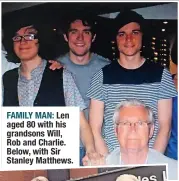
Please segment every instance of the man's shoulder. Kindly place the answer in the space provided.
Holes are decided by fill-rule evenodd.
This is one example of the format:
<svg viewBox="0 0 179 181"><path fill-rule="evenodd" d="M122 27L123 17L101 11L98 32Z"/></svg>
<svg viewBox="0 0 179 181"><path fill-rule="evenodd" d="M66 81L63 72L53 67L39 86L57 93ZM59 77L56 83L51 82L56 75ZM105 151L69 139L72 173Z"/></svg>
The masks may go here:
<svg viewBox="0 0 179 181"><path fill-rule="evenodd" d="M115 164L116 165L121 164L119 162L120 154L120 150L118 146L117 148L116 148L108 155L107 155L106 159L106 163L107 165L111 165Z"/></svg>
<svg viewBox="0 0 179 181"><path fill-rule="evenodd" d="M116 74L116 72L119 73L121 69L119 68L118 63L117 61L113 61L112 63L108 64L102 68L102 71L104 75L113 75L115 71Z"/></svg>
<svg viewBox="0 0 179 181"><path fill-rule="evenodd" d="M150 149L149 152L149 163L150 161L151 156L157 165L157 163L167 163L171 165L177 165L177 161L168 157L157 151L153 149Z"/></svg>
<svg viewBox="0 0 179 181"><path fill-rule="evenodd" d="M164 68L163 66L158 63L156 63L151 60L146 60L145 68L146 67L150 72L152 69L152 72L156 71L157 72L163 72Z"/></svg>
<svg viewBox="0 0 179 181"><path fill-rule="evenodd" d="M63 74L65 76L72 76L72 74L68 69L64 68L62 68Z"/></svg>
<svg viewBox="0 0 179 181"><path fill-rule="evenodd" d="M12 76L18 73L18 68L14 68L14 69L9 70L4 73L3 76L4 77Z"/></svg>
<svg viewBox="0 0 179 181"><path fill-rule="evenodd" d="M60 56L56 58L57 61L63 64L67 63L67 61L69 58L68 53L65 54Z"/></svg>
<svg viewBox="0 0 179 181"><path fill-rule="evenodd" d="M165 68L158 63L156 63L151 60L145 60L144 64L137 70L139 70L139 74L144 78L145 76L146 83L157 82L161 82L164 69ZM152 69L152 74L151 72Z"/></svg>
<svg viewBox="0 0 179 181"><path fill-rule="evenodd" d="M111 63L111 59L110 61L109 59L102 56L98 54L94 53L91 54L94 56L92 56L94 60L95 60L99 63L106 65L110 64Z"/></svg>
<svg viewBox="0 0 179 181"><path fill-rule="evenodd" d="M15 82L18 78L18 68L14 68L14 69L9 70L4 73L2 79L3 77L3 83L5 87L7 86L11 86L11 83L9 82Z"/></svg>
<svg viewBox="0 0 179 181"><path fill-rule="evenodd" d="M151 164L168 164L168 176L169 180L178 180L177 178L179 177L177 175L178 171L178 161L175 160L168 157L167 157L161 153L153 149L150 149L149 152L148 159L148 163Z"/></svg>

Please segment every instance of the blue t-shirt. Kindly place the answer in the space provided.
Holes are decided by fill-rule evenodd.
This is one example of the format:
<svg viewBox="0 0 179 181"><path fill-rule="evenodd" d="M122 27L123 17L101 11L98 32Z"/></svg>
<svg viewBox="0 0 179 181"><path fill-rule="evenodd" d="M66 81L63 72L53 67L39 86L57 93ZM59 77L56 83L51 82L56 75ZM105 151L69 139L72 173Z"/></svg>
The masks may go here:
<svg viewBox="0 0 179 181"><path fill-rule="evenodd" d="M91 53L91 58L88 63L89 64L81 65L73 63L70 59L69 54L67 54L64 56L57 58L57 62L58 61L65 66L65 68L71 72L82 97L84 100L86 105L88 106L89 104L90 99L86 96L88 90L90 86L91 80L95 73L97 72L106 65L110 64L111 62L110 60L103 57L97 54L93 53Z"/></svg>
<svg viewBox="0 0 179 181"><path fill-rule="evenodd" d="M97 72L106 65L110 64L111 62L110 60L103 57L97 54L93 53L91 53L91 58L88 63L89 64L82 65L76 64L71 61L68 52L67 54L56 59L60 62L60 63L64 65L66 69L72 73L73 78L84 101L87 108L87 109L84 110L85 115L88 121L89 108L88 110L88 108L90 99L86 96L88 90L90 86L91 80L95 73ZM80 146L83 147L82 142L80 142Z"/></svg>
<svg viewBox="0 0 179 181"><path fill-rule="evenodd" d="M178 140L178 128L177 130L178 126L178 102L177 104L178 100L178 96L177 96L173 98L172 114L172 123L171 134L168 145L166 151L166 156L167 156L176 160L178 160L178 144L177 146Z"/></svg>

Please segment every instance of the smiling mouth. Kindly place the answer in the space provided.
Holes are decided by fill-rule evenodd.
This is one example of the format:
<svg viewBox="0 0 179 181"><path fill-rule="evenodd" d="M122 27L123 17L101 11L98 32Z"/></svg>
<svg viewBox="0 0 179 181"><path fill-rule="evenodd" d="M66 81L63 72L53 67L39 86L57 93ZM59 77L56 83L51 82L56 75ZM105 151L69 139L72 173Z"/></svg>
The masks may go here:
<svg viewBox="0 0 179 181"><path fill-rule="evenodd" d="M29 48L20 48L20 51L25 51L31 49Z"/></svg>
<svg viewBox="0 0 179 181"><path fill-rule="evenodd" d="M79 43L74 44L79 47L81 47L85 46L85 44Z"/></svg>
<svg viewBox="0 0 179 181"><path fill-rule="evenodd" d="M131 45L129 46L127 45L124 47L128 48L132 48L136 45Z"/></svg>

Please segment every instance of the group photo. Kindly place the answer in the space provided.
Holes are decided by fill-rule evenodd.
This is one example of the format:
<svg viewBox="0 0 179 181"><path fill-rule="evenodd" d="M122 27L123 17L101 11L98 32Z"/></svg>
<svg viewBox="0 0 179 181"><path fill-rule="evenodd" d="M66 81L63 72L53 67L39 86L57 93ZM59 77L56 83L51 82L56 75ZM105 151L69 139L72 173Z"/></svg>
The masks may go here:
<svg viewBox="0 0 179 181"><path fill-rule="evenodd" d="M79 136L79 142L75 144L79 149L79 164L77 173L81 173L77 180L90 180L82 179L84 175L83 169L89 169L87 175L101 175L100 171L108 167L115 170L124 169L124 175L117 179L116 175L107 179L113 181L155 181L178 180L178 60L178 2L172 2L41 2L2 2L1 51L2 93L2 107L23 107L54 107L58 108L65 107L79 107L79 113ZM35 171L13 171L13 178L10 171L0 172L0 180L8 181L12 180L17 181L66 181L72 179L70 175L74 170L49 169L46 163L46 170L36 171L39 167L32 169ZM159 164L165 170L157 176L152 176L155 168L160 168ZM149 174L144 180L138 173L139 168ZM73 144L73 135L69 132L68 136ZM128 173L124 168L136 170ZM62 173L69 176L62 179ZM69 150L69 154L73 154L73 150ZM96 177L92 180L101 180Z"/></svg>

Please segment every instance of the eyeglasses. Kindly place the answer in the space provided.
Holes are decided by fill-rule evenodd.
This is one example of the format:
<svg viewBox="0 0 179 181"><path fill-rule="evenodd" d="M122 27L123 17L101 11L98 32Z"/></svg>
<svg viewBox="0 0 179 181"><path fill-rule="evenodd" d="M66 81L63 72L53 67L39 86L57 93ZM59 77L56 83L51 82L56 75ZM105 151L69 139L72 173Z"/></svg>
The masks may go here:
<svg viewBox="0 0 179 181"><path fill-rule="evenodd" d="M133 123L126 121L122 121L120 122L120 121L115 123L117 124L115 125L126 128L131 128L132 124L133 125L137 128L142 128L146 127L151 124L153 124L151 122L143 121L138 121Z"/></svg>
<svg viewBox="0 0 179 181"><path fill-rule="evenodd" d="M22 36L18 35L13 37L12 39L14 42L18 42L22 40L23 37L25 39L23 40L30 41L31 41L37 38L35 34L26 34Z"/></svg>

